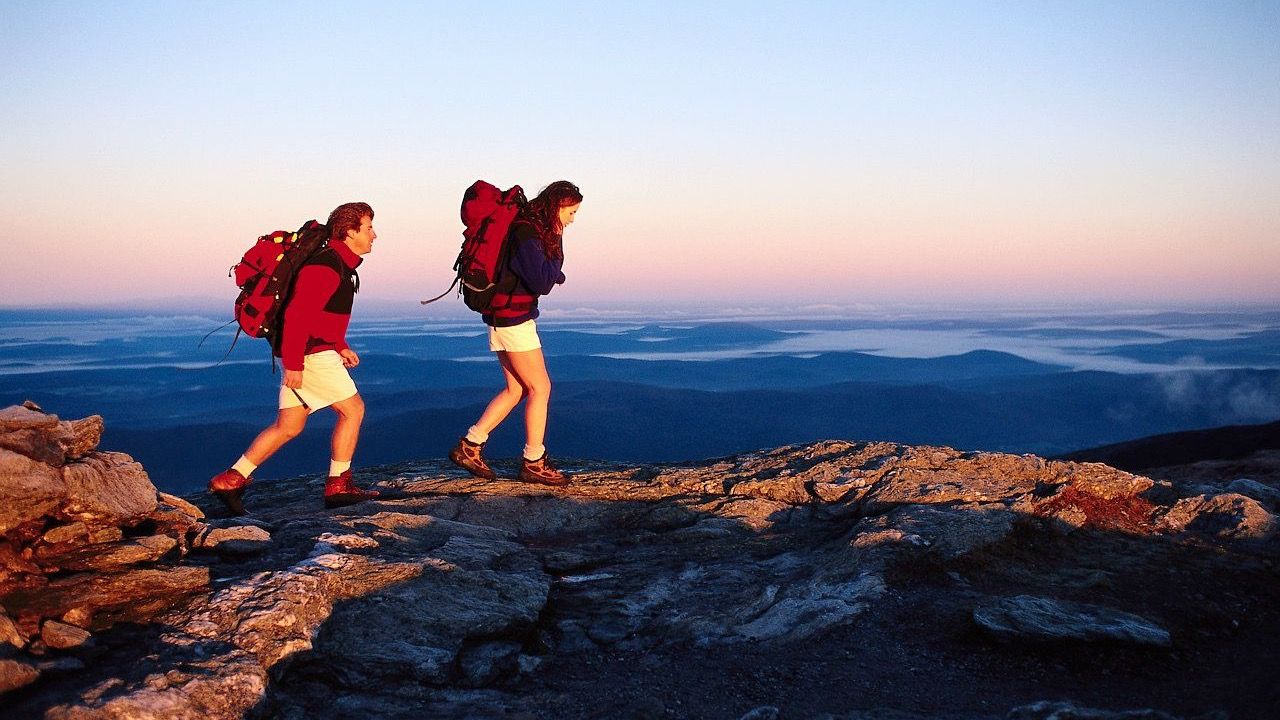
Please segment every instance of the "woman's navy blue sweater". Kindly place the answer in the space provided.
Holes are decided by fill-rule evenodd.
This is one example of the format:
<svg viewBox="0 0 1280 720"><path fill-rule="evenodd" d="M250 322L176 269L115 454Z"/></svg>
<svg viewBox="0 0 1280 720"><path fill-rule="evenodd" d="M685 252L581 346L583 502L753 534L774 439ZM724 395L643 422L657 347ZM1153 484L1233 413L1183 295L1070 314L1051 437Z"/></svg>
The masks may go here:
<svg viewBox="0 0 1280 720"><path fill-rule="evenodd" d="M518 280L517 293L523 293L534 297L533 304L529 311L518 316L498 318L491 315L484 315L483 319L488 324L495 327L513 326L538 317L538 297L549 293L555 285L564 283L566 278L562 271L563 257L552 259L546 256L541 242L532 226L520 222L512 228L510 240L513 244L508 266Z"/></svg>

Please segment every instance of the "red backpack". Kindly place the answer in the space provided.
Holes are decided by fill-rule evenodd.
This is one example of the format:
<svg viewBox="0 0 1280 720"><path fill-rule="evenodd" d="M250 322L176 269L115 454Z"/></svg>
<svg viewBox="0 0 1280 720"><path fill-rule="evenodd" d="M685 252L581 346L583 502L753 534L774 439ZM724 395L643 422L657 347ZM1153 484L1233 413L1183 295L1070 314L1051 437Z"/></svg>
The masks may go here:
<svg viewBox="0 0 1280 720"><path fill-rule="evenodd" d="M311 219L295 232L277 231L261 236L230 271L241 290L235 302L235 317L242 331L251 337L266 337L275 349L280 341L283 311L292 292L294 279L304 263L326 246L329 236L329 227Z"/></svg>
<svg viewBox="0 0 1280 720"><path fill-rule="evenodd" d="M528 311L532 307L535 297L516 292L518 280L515 275L504 271L510 251L510 244L506 242L512 223L527 203L522 188L518 185L504 191L483 180L477 180L464 193L460 214L464 226L462 247L454 266L456 277L448 289L434 298L420 302L426 304L439 300L460 284L460 291L467 306L479 313L513 317Z"/></svg>

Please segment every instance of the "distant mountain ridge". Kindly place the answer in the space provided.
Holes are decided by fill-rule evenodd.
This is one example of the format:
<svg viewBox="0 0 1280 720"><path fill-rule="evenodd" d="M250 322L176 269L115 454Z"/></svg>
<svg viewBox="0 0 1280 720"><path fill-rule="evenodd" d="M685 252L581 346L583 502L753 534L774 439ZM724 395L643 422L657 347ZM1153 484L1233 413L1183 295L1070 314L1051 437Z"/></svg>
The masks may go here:
<svg viewBox="0 0 1280 720"><path fill-rule="evenodd" d="M955 383L898 384L851 382L808 388L711 391L604 380L560 382L555 386L548 440L555 456L640 462L671 462L716 456L825 437L848 437L1051 455L1135 434L1135 428L1165 429L1211 424L1228 409L1210 405L1171 410L1158 378L1099 373L1063 373L1022 379L993 378ZM361 465L392 463L416 457L440 457L482 410L493 390L486 387L403 391L394 386L367 386L362 391L369 409L356 460ZM108 427L103 445L131 453L143 460L160 486L177 491L199 487L207 477L237 456L260 429L251 419L270 420L270 406L254 408L246 397L242 413L157 427ZM262 468L265 477L283 477L315 470L326 458L330 417L313 418L305 432ZM519 415L496 430L489 447L494 457L515 456L524 438ZM1256 372L1241 372L1238 383L1256 382Z"/></svg>
<svg viewBox="0 0 1280 720"><path fill-rule="evenodd" d="M548 323L543 335L555 393L549 446L558 457L637 462L683 461L829 437L855 437L1053 455L1159 433L1267 421L1280 417L1280 369L1262 362L1244 368L1167 371L1157 363L1147 373L1076 369L1022 357L1019 350L1068 363L1117 352L1134 357L1101 366L1131 369L1192 351L1218 349L1218 360L1265 359L1273 336L1251 331L1271 321L1254 315L1247 327L1219 328L1202 346L1116 343L1165 335L1163 327L1044 318L1034 323L996 318L937 320L718 322L664 319ZM196 349L204 329L200 318L147 316L77 324L54 317L35 317L0 330L0 404L34 400L62 416L102 415L107 421L106 447L134 454L166 489L195 488L236 456L273 416L278 383L265 343L243 342L219 365L225 347ZM353 325L350 338L364 361L353 375L369 407L357 461L364 466L440 455L475 418L501 382L478 323L436 324L374 319ZM283 477L312 471L325 461L329 412L312 418L306 433L263 468L264 477ZM498 457L511 457L523 443L518 415L496 432L490 450ZM1000 334L1028 341L923 358L935 348L970 348ZM914 329L948 334L935 344L911 335Z"/></svg>
<svg viewBox="0 0 1280 720"><path fill-rule="evenodd" d="M1209 460L1233 460L1246 457L1259 451L1280 449L1280 420L1271 423L1250 425L1237 425L1207 429L1168 433L1076 451L1059 456L1063 460L1100 462L1131 472L1174 465L1182 465Z"/></svg>

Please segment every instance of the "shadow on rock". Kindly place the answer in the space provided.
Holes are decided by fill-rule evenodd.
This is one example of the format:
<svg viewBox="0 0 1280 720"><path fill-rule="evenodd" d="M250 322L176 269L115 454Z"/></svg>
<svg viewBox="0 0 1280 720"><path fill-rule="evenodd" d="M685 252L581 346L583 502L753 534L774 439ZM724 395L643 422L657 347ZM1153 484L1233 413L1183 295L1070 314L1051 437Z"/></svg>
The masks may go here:
<svg viewBox="0 0 1280 720"><path fill-rule="evenodd" d="M320 478L258 484L251 499L259 528L228 534L226 553L205 555L212 588L155 620L156 633L107 650L112 658L147 658L149 672L88 666L43 691L39 682L15 696L14 710L49 717L329 717L737 717L776 708L778 717L993 717L1048 701L1183 714L1226 710L1245 717L1277 700L1270 688L1278 629L1275 517L1255 499L1232 493L1181 488L1099 465L891 444L829 441L689 464L639 468L580 462L572 486L561 489L473 479L438 461L364 470L362 480L400 489L406 496L328 512L316 508Z"/></svg>

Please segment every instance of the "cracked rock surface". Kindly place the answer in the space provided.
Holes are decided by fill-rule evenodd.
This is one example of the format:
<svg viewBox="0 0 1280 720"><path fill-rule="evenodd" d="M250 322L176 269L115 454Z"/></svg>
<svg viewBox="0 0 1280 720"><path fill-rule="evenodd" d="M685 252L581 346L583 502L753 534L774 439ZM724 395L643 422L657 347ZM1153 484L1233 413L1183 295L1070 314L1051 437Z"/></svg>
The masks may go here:
<svg viewBox="0 0 1280 720"><path fill-rule="evenodd" d="M398 489L405 497L322 510L320 477L257 483L245 497L252 519L194 519L182 532L131 533L114 552L139 572L165 560L147 559L173 538L172 570L203 573L203 588L136 623L103 626L84 639L65 616L54 618L64 649L31 655L31 594L0 596L13 631L0 624L0 640L12 637L0 671L26 683L4 695L2 716L63 718L168 717L719 718L859 718L1144 717L1254 717L1277 702L1275 643L1280 639L1275 508L1249 495L1201 479L1191 488L1092 464L884 443L826 441L695 463L652 466L565 462L575 481L565 489L475 479L438 460L358 471L359 482ZM38 534L60 542L97 532L78 509ZM161 497L153 514L190 513ZM142 509L97 508L126 522ZM75 659L80 667L40 668L56 658ZM208 496L187 499L212 510Z"/></svg>

